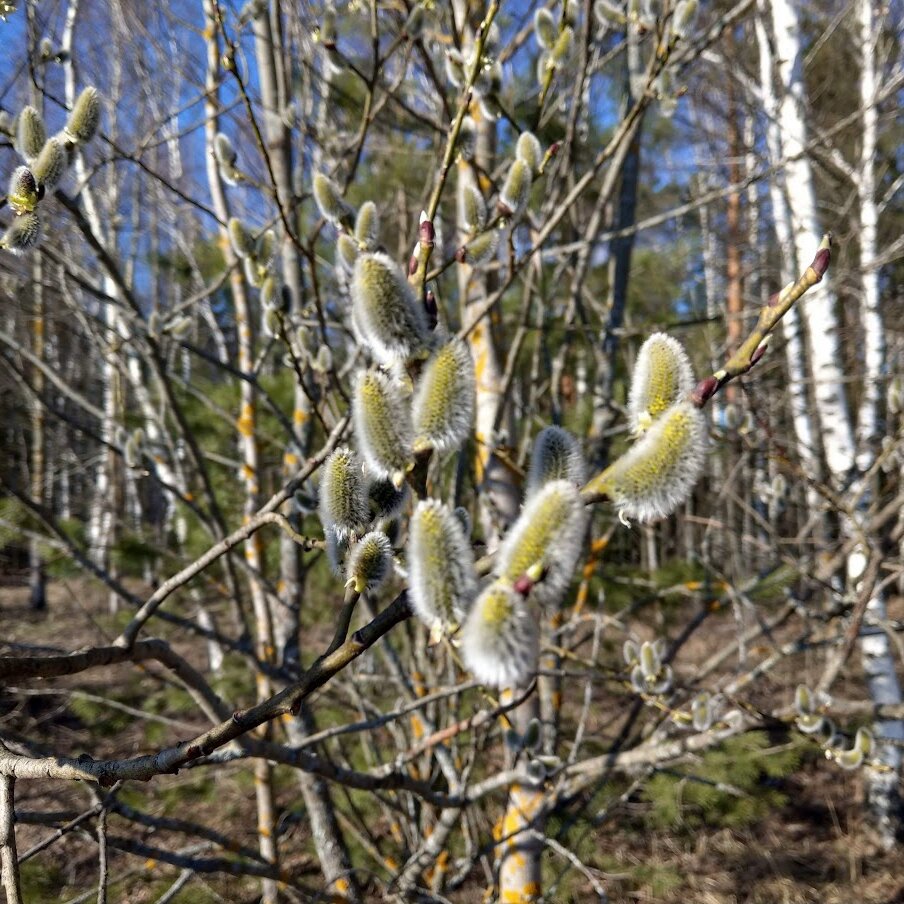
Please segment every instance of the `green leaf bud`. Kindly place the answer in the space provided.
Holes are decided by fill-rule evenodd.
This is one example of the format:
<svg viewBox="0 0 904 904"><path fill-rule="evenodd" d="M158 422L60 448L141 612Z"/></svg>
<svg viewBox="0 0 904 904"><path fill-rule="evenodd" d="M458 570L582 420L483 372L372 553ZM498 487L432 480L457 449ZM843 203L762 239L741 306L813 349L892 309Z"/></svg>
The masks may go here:
<svg viewBox="0 0 904 904"><path fill-rule="evenodd" d="M36 246L40 238L40 223L37 213L29 212L15 217L0 241L0 247L15 254L20 254Z"/></svg>
<svg viewBox="0 0 904 904"><path fill-rule="evenodd" d="M583 485L586 479L586 471L584 459L578 441L567 431L557 426L550 426L542 430L535 439L530 460L530 466L526 483L526 495L530 496L548 482L555 480L565 480L576 485Z"/></svg>
<svg viewBox="0 0 904 904"><path fill-rule="evenodd" d="M407 487L397 488L389 479L373 480L368 487L368 496L371 514L374 519L387 520L397 518L401 513L407 498Z"/></svg>
<svg viewBox="0 0 904 904"><path fill-rule="evenodd" d="M539 46L548 50L554 46L557 38L557 29L555 21L551 13L548 9L540 7L535 13L534 18L534 29Z"/></svg>
<svg viewBox="0 0 904 904"><path fill-rule="evenodd" d="M338 226L349 217L351 210L343 198L338 185L331 179L323 173L315 173L313 181L313 194L315 202L322 216L333 225Z"/></svg>
<svg viewBox="0 0 904 904"><path fill-rule="evenodd" d="M639 664L645 678L654 678L659 674L661 666L660 659L652 643L648 642L643 642L640 648Z"/></svg>
<svg viewBox="0 0 904 904"><path fill-rule="evenodd" d="M478 597L465 620L461 634L461 649L464 663L477 679L487 685L500 688L524 685L536 671L538 656L537 620L529 610L524 598L506 583L497 581L489 585Z"/></svg>
<svg viewBox="0 0 904 904"><path fill-rule="evenodd" d="M454 338L431 356L424 369L413 402L413 420L416 450L432 448L441 453L459 448L469 435L473 424L476 399L476 382L472 357L467 344L458 338Z"/></svg>
<svg viewBox="0 0 904 904"><path fill-rule="evenodd" d="M375 203L367 200L359 209L355 223L355 238L360 248L366 251L374 251L377 245L379 234L379 218Z"/></svg>
<svg viewBox="0 0 904 904"><path fill-rule="evenodd" d="M219 131L215 136L214 145L214 151L217 162L221 167L234 167L237 160L237 154L231 141L227 135Z"/></svg>
<svg viewBox="0 0 904 904"><path fill-rule="evenodd" d="M574 49L574 31L569 25L560 32L554 46L550 52L550 57L553 64L556 68L564 68L570 63Z"/></svg>
<svg viewBox="0 0 904 904"><path fill-rule="evenodd" d="M323 526L333 530L338 538L345 538L352 534L361 534L371 519L365 492L361 462L357 454L347 447L340 447L333 451L324 463L321 477L318 512Z"/></svg>
<svg viewBox="0 0 904 904"><path fill-rule="evenodd" d="M498 552L495 573L513 586L524 574L536 582L530 592L531 598L542 604L555 605L559 603L567 590L581 550L586 523L586 508L576 487L566 480L554 480L541 487L525 504L518 518L505 537Z"/></svg>
<svg viewBox="0 0 904 904"><path fill-rule="evenodd" d="M390 574L392 569L392 548L388 537L380 531L369 532L352 548L348 561L346 586L353 587L356 592L361 593L365 592L374 593Z"/></svg>
<svg viewBox="0 0 904 904"><path fill-rule="evenodd" d="M470 234L479 233L484 227L486 223L487 209L485 200L479 188L471 177L461 187L459 194L459 225L462 230Z"/></svg>
<svg viewBox="0 0 904 904"><path fill-rule="evenodd" d="M388 255L381 253L361 253L356 260L350 289L355 322L372 355L382 364L387 365L406 360L422 350L428 344L429 336L424 309L418 302L400 267Z"/></svg>
<svg viewBox="0 0 904 904"><path fill-rule="evenodd" d="M16 146L18 151L27 161L31 162L39 155L46 141L46 132L43 120L38 110L29 105L24 107L18 117L17 137Z"/></svg>
<svg viewBox="0 0 904 904"><path fill-rule="evenodd" d="M815 712L816 708L812 693L806 685L801 684L797 686L795 693L795 708L799 715L811 715Z"/></svg>
<svg viewBox="0 0 904 904"><path fill-rule="evenodd" d="M492 259L496 253L499 241L499 234L497 230L491 229L479 234L456 252L456 258L460 263L476 267Z"/></svg>
<svg viewBox="0 0 904 904"><path fill-rule="evenodd" d="M516 157L526 163L534 175L538 173L543 160L543 152L539 140L532 132L524 131L519 137L516 146Z"/></svg>
<svg viewBox="0 0 904 904"><path fill-rule="evenodd" d="M636 519L642 523L668 516L689 496L702 470L706 445L706 423L701 411L688 402L679 402L663 414L631 448L590 483L589 490L610 496L618 509L620 520Z"/></svg>
<svg viewBox="0 0 904 904"><path fill-rule="evenodd" d="M629 427L633 434L642 434L669 408L689 395L694 387L694 376L688 356L678 341L663 333L654 333L642 345L633 371L628 403Z"/></svg>
<svg viewBox="0 0 904 904"><path fill-rule="evenodd" d="M41 151L32 165L32 172L37 182L48 188L53 188L61 179L65 171L68 161L67 153L63 143L55 137L51 137L45 143Z"/></svg>
<svg viewBox="0 0 904 904"><path fill-rule="evenodd" d="M66 136L72 143L83 144L91 140L95 133L99 124L101 108L99 95L95 87L86 87L80 94L75 103L65 127Z"/></svg>
<svg viewBox="0 0 904 904"><path fill-rule="evenodd" d="M24 166L15 168L10 180L7 201L15 214L20 215L33 212L38 203L38 187L34 176L30 169Z"/></svg>
<svg viewBox="0 0 904 904"><path fill-rule="evenodd" d="M246 258L252 255L254 251L254 239L252 235L237 217L231 217L228 221L227 226L227 230L231 244L236 255L242 258Z"/></svg>
<svg viewBox="0 0 904 904"><path fill-rule="evenodd" d="M372 369L360 374L356 382L353 400L353 412L356 438L368 468L379 478L390 479L397 488L402 486L405 475L413 465L413 434L408 401L403 395L402 388L386 374Z"/></svg>
<svg viewBox="0 0 904 904"><path fill-rule="evenodd" d="M445 630L458 625L472 603L477 591L477 583L471 546L460 522L449 508L437 500L429 499L418 503L410 520L408 549L409 595L414 613L431 629L438 625Z"/></svg>
<svg viewBox="0 0 904 904"><path fill-rule="evenodd" d="M507 217L515 218L521 215L527 206L530 196L532 178L530 166L520 158L516 158L509 169L498 202L498 206L501 213Z"/></svg>

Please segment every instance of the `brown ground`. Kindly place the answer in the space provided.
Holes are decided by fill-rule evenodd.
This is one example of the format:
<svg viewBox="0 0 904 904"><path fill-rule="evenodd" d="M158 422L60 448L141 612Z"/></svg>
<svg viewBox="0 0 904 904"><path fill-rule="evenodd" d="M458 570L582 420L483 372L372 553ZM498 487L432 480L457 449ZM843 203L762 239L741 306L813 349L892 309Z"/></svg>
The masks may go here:
<svg viewBox="0 0 904 904"><path fill-rule="evenodd" d="M790 804L744 829L651 830L644 818L649 804L636 799L592 838L593 861L613 903L649 902L681 904L904 904L904 846L890 853L878 849L863 818L861 774L843 772L829 763L811 759L782 786ZM103 732L92 731L86 712L62 695L21 697L11 688L0 700L2 725L70 755L89 750L95 758L142 754L205 726L168 688L161 670L150 664L141 677L129 666L100 670L53 682L53 689L74 688L109 697L141 704L152 694L160 713L185 725L152 723L127 716L105 720ZM228 767L214 784L202 769L156 779L153 785L127 789L121 798L147 812L195 820L255 847L253 787L244 768ZM4 641L47 644L72 649L116 634L116 617L106 613L106 599L79 580L53 583L48 616L37 618L26 610L24 589L0 586L0 613ZM22 872L27 902L94 900L98 853L91 836L91 820L30 860ZM154 902L178 876L180 869L147 857L110 852L111 901ZM80 785L21 781L17 785L17 810L82 812L94 804L88 788ZM256 900L257 882L211 875L193 880L175 900L184 904L213 901L248 902ZM288 827L281 847L300 880L316 887L317 872L308 852L307 831L303 818ZM139 829L111 816L109 833L172 849L192 843L176 833ZM16 833L19 853L53 834L53 827L20 824ZM767 697L790 699L798 674L777 675L764 687ZM280 807L299 810L298 795L289 775L278 778ZM594 901L589 887L574 882L551 902ZM452 896L456 902L481 901L481 890L474 885ZM197 644L174 638L177 648L200 665ZM729 617L711 629L730 635L735 626ZM859 691L853 678L838 695L855 696ZM549 876L561 869L562 861L549 860ZM198 856L220 857L224 852L213 847ZM685 652L685 662L694 662L694 642ZM698 641L712 650L712 631ZM41 689L42 682L21 683L24 688Z"/></svg>

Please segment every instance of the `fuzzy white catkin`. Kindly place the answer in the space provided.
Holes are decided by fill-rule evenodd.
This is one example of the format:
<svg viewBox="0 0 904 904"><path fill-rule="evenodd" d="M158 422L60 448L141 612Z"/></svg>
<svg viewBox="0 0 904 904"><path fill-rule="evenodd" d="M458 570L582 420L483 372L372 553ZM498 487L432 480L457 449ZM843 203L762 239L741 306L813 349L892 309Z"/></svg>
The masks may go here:
<svg viewBox="0 0 904 904"><path fill-rule="evenodd" d="M32 170L36 180L47 188L52 188L58 184L64 173L68 162L66 148L56 137L51 137L46 142L32 165Z"/></svg>
<svg viewBox="0 0 904 904"><path fill-rule="evenodd" d="M429 499L418 503L410 520L408 549L409 595L414 612L430 629L438 624L447 629L460 622L476 594L477 584L472 550L461 521L447 506L437 500Z"/></svg>
<svg viewBox="0 0 904 904"><path fill-rule="evenodd" d="M694 376L690 361L683 347L678 341L664 333L654 333L641 346L632 376L628 404L629 426L632 433L638 434L643 432L669 408L689 395L694 387Z"/></svg>
<svg viewBox="0 0 904 904"><path fill-rule="evenodd" d="M544 7L542 7L535 12L534 19L534 29L539 46L544 49L550 49L554 46L557 36L557 30L554 18L549 10Z"/></svg>
<svg viewBox="0 0 904 904"><path fill-rule="evenodd" d="M466 181L460 188L458 197L459 203L459 227L468 234L474 234L480 232L486 225L487 209L485 200L473 177L464 177Z"/></svg>
<svg viewBox="0 0 904 904"><path fill-rule="evenodd" d="M539 140L532 132L526 131L520 135L516 145L516 157L526 163L530 168L534 175L538 174L543 158L543 151Z"/></svg>
<svg viewBox="0 0 904 904"><path fill-rule="evenodd" d="M83 144L89 141L94 135L99 124L101 111L100 100L97 90L93 87L85 87L76 100L65 127L65 132L68 138L74 143Z"/></svg>
<svg viewBox="0 0 904 904"><path fill-rule="evenodd" d="M17 148L20 154L28 161L34 160L42 150L46 140L46 133L43 120L38 110L31 106L25 106L19 114L17 132Z"/></svg>
<svg viewBox="0 0 904 904"><path fill-rule="evenodd" d="M343 219L349 216L350 210L343 198L339 189L335 182L323 173L315 173L313 180L313 196L316 204L322 216L334 225L340 225Z"/></svg>
<svg viewBox="0 0 904 904"><path fill-rule="evenodd" d="M319 497L319 514L325 528L331 528L339 538L345 538L354 533L361 533L369 521L369 508L365 492L361 462L357 454L347 447L340 447L333 451L323 465Z"/></svg>
<svg viewBox="0 0 904 904"><path fill-rule="evenodd" d="M429 332L423 307L418 302L402 270L388 255L381 253L362 253L356 258L351 285L351 292L354 321L374 358L385 366L408 359L425 348L429 342Z"/></svg>
<svg viewBox="0 0 904 904"><path fill-rule="evenodd" d="M500 208L506 215L516 218L524 211L529 201L532 182L531 167L518 157L512 163L508 171L498 202Z"/></svg>
<svg viewBox="0 0 904 904"><path fill-rule="evenodd" d="M366 251L373 251L377 246L379 231L379 218L375 203L367 200L359 209L355 223L355 238L360 248Z"/></svg>
<svg viewBox="0 0 904 904"><path fill-rule="evenodd" d="M530 497L500 546L494 573L512 585L526 573L538 581L530 592L530 599L544 605L557 605L567 590L580 554L585 531L587 512L577 487L566 480L555 480L547 483Z"/></svg>
<svg viewBox="0 0 904 904"><path fill-rule="evenodd" d="M0 240L1 247L15 254L21 254L38 244L40 237L40 223L37 213L29 212L16 217L12 221L6 232Z"/></svg>
<svg viewBox="0 0 904 904"><path fill-rule="evenodd" d="M416 449L432 448L441 453L459 448L467 438L473 425L476 400L476 381L473 361L467 343L457 338L452 338L448 343L436 351L427 362L417 386L412 406Z"/></svg>
<svg viewBox="0 0 904 904"><path fill-rule="evenodd" d="M365 592L374 593L392 572L392 548L388 537L380 531L370 531L352 549L348 559L346 585L353 587L356 592L361 593Z"/></svg>
<svg viewBox="0 0 904 904"><path fill-rule="evenodd" d="M353 416L356 436L361 452L370 471L378 478L391 480L396 487L400 488L408 471L413 465L413 433L411 422L409 400L404 397L401 387L388 375L373 369L360 374L356 382L353 400Z"/></svg>
<svg viewBox="0 0 904 904"><path fill-rule="evenodd" d="M537 619L521 595L506 583L498 581L489 585L477 598L466 619L461 632L461 650L464 663L478 680L492 687L502 688L522 686L536 671L538 656L538 640Z"/></svg>
<svg viewBox="0 0 904 904"><path fill-rule="evenodd" d="M670 515L688 498L702 471L707 440L705 417L689 400L674 405L658 418L635 444L594 481L594 488L609 495L618 509L621 520L630 519L644 523Z"/></svg>
<svg viewBox="0 0 904 904"><path fill-rule="evenodd" d="M579 443L569 432L558 426L550 426L543 429L536 437L533 445L526 485L526 495L530 496L548 482L554 480L565 480L576 485L583 485L586 479L586 467Z"/></svg>

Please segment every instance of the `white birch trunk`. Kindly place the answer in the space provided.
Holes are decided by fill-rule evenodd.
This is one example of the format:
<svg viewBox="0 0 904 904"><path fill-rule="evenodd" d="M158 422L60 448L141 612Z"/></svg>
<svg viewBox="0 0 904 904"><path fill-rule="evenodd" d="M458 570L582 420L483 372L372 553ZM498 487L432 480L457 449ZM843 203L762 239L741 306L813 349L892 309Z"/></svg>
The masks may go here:
<svg viewBox="0 0 904 904"><path fill-rule="evenodd" d="M771 0L778 78L783 91L778 108L778 123L786 162L784 166L792 242L799 267L809 261L821 238L822 228L819 222L812 169L806 152L807 138L805 92L803 76L803 57L796 0ZM814 382L814 397L827 467L836 487L842 485L854 466L854 438L850 414L844 388L836 311L836 297L829 277L808 293L801 303L801 312L809 337L810 373Z"/></svg>

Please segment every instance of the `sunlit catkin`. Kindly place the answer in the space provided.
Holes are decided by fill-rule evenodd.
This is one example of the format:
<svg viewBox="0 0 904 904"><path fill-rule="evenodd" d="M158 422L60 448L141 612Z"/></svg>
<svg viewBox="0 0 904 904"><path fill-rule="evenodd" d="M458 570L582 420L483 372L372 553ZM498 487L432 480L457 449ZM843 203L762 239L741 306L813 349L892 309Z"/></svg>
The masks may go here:
<svg viewBox="0 0 904 904"><path fill-rule="evenodd" d="M401 387L388 375L373 369L361 373L356 382L353 400L353 410L355 433L360 449L368 467L376 477L390 480L397 488L402 486L405 475L413 465L413 434L408 399L404 397Z"/></svg>
<svg viewBox="0 0 904 904"><path fill-rule="evenodd" d="M556 480L565 480L580 487L586 480L586 466L578 441L567 431L557 426L550 426L543 429L535 439L530 460L530 466L526 483L526 495L530 496L548 482Z"/></svg>
<svg viewBox="0 0 904 904"><path fill-rule="evenodd" d="M65 127L66 137L73 143L83 144L89 141L94 135L99 124L101 108L99 95L95 87L85 87L76 100Z"/></svg>
<svg viewBox="0 0 904 904"><path fill-rule="evenodd" d="M255 245L253 236L245 227L237 217L231 217L228 221L227 226L227 230L230 242L236 255L242 258L248 257L253 254Z"/></svg>
<svg viewBox="0 0 904 904"><path fill-rule="evenodd" d="M688 356L678 341L663 333L654 333L642 345L633 371L628 403L629 425L632 433L640 434L648 430L652 423L674 404L686 397L694 389L694 376Z"/></svg>
<svg viewBox="0 0 904 904"><path fill-rule="evenodd" d="M511 164L498 200L498 206L503 215L514 218L520 216L528 204L532 182L532 175L530 166L523 159L517 158Z"/></svg>
<svg viewBox="0 0 904 904"><path fill-rule="evenodd" d="M525 684L536 671L538 656L538 642L537 619L522 596L507 582L497 581L488 586L477 598L464 623L461 634L461 651L465 665L479 681L497 688L514 687Z"/></svg>
<svg viewBox="0 0 904 904"><path fill-rule="evenodd" d="M381 253L361 253L355 262L351 287L354 320L371 353L381 364L388 365L410 358L426 346L429 336L423 305L419 304L402 270L388 255Z"/></svg>
<svg viewBox="0 0 904 904"><path fill-rule="evenodd" d="M16 147L21 155L30 162L39 155L46 141L46 133L43 120L39 112L33 106L25 106L20 113L18 118Z"/></svg>
<svg viewBox="0 0 904 904"><path fill-rule="evenodd" d="M33 212L38 203L38 189L36 180L31 170L24 166L20 166L14 170L10 179L7 201L15 214L20 215Z"/></svg>
<svg viewBox="0 0 904 904"><path fill-rule="evenodd" d="M48 188L52 188L58 184L64 173L68 162L66 150L62 142L52 136L45 143L37 157L32 164L32 172L37 182Z"/></svg>
<svg viewBox="0 0 904 904"><path fill-rule="evenodd" d="M319 514L324 527L333 529L337 536L344 539L350 535L362 533L369 521L369 508L365 490L361 462L357 454L347 447L340 447L333 451L325 462L322 471L319 499Z"/></svg>
<svg viewBox="0 0 904 904"><path fill-rule="evenodd" d="M469 434L473 423L476 394L476 384L473 360L467 344L458 338L454 338L431 356L424 369L413 400L413 420L416 450L432 448L441 453L459 448Z"/></svg>
<svg viewBox="0 0 904 904"><path fill-rule="evenodd" d="M392 571L392 548L388 537L380 531L372 531L367 534L352 548L348 558L346 586L352 587L358 593L376 591Z"/></svg>
<svg viewBox="0 0 904 904"><path fill-rule="evenodd" d="M476 594L477 586L472 549L461 522L449 508L437 500L429 499L418 503L410 520L408 549L409 597L416 615L431 629L437 626L446 629L459 624Z"/></svg>
<svg viewBox="0 0 904 904"><path fill-rule="evenodd" d="M586 522L586 509L576 486L567 480L554 480L537 490L525 504L518 518L505 537L500 547L494 573L512 585L525 575L535 583L530 592L531 599L546 605L554 605L561 601L569 585L581 548Z"/></svg>
<svg viewBox="0 0 904 904"><path fill-rule="evenodd" d="M555 21L550 11L545 8L540 8L535 12L534 19L534 29L538 43L543 49L550 49L554 46L558 32Z"/></svg>
<svg viewBox="0 0 904 904"><path fill-rule="evenodd" d="M40 223L37 213L29 212L16 217L12 221L6 232L0 240L0 247L15 254L21 254L38 244L40 237Z"/></svg>
<svg viewBox="0 0 904 904"><path fill-rule="evenodd" d="M313 196L316 204L322 216L334 225L338 225L349 216L350 210L343 197L336 183L323 173L315 173L313 180Z"/></svg>
<svg viewBox="0 0 904 904"><path fill-rule="evenodd" d="M706 445L706 425L703 413L687 400L674 405L658 418L640 439L626 452L588 485L589 492L607 494L617 506L621 520L631 519L644 523L670 515L688 498L702 470Z"/></svg>
<svg viewBox="0 0 904 904"><path fill-rule="evenodd" d="M526 163L534 175L538 174L543 158L543 151L539 140L532 132L526 131L520 135L516 145L516 157Z"/></svg>
<svg viewBox="0 0 904 904"><path fill-rule="evenodd" d="M478 266L490 260L495 256L499 242L499 232L494 229L489 229L477 235L466 244L460 248L456 254L456 258L460 263L472 266Z"/></svg>
<svg viewBox="0 0 904 904"><path fill-rule="evenodd" d="M483 229L486 223L487 209L485 200L478 186L474 180L469 178L461 188L459 194L459 227L468 234L478 233Z"/></svg>
<svg viewBox="0 0 904 904"><path fill-rule="evenodd" d="M355 238L360 248L366 251L373 251L377 246L379 231L379 218L375 203L367 200L359 209L355 223Z"/></svg>

